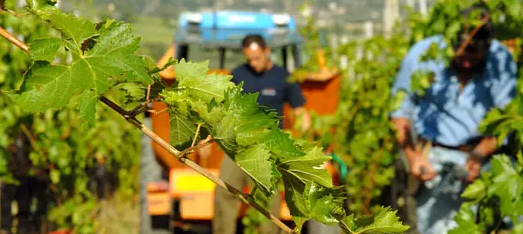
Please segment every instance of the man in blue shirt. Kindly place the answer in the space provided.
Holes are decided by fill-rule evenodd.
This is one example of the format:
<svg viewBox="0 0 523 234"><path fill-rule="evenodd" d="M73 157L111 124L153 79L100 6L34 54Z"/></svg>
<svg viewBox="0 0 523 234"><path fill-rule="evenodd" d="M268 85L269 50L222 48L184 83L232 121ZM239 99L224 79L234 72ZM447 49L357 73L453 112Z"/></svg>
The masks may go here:
<svg viewBox="0 0 523 234"><path fill-rule="evenodd" d="M425 39L414 45L404 59L393 87L393 93L403 90L410 96L403 101L400 108L391 115L393 123L398 133L398 139L410 168L410 174L425 184L415 192L417 202L416 207L417 222L412 227L413 231L421 233L445 233L456 225L452 219L461 204L459 197L461 186L453 182L454 191L445 193L441 185L445 182L445 175L449 173L444 167L451 164L457 171L461 170L469 183L479 176L482 164L496 149L497 141L495 137L481 135L478 131L478 126L492 108L502 108L510 103L515 94L516 82L516 65L507 49L497 40L492 39L493 27L484 8L480 8L483 12L482 16L485 22L469 43L466 41L471 32L462 32L459 42L454 47L456 54L447 68L443 62L435 60L427 61L419 60L434 43L441 49L447 48L442 36L433 36ZM434 75L433 83L419 99L411 90L411 77L418 71L429 72ZM430 143L429 154L424 156L423 148L416 147L413 141Z"/></svg>
<svg viewBox="0 0 523 234"><path fill-rule="evenodd" d="M267 45L265 40L260 35L249 35L242 40L242 50L248 62L240 66L233 70L232 75L233 75L232 82L238 85L243 82L244 93L254 93L259 92L258 101L259 105L275 111L279 116L283 116L283 107L285 103L289 103L294 110L294 115L303 115L304 119L302 127L304 129L308 128L310 124L310 117L304 109L305 100L298 84L287 82L289 75L286 69L275 64L270 59L271 50ZM232 194L225 190L220 188L216 188L215 199L215 207L213 223L213 234L232 234L236 233L236 224L240 201ZM220 170L220 178L234 187L241 190L249 183L247 175L228 157L224 157ZM265 234L274 234L279 233L279 228L270 222L261 227L260 233ZM271 212L275 215L279 215L279 196L274 196L270 206ZM283 128L283 124L280 120L280 128Z"/></svg>

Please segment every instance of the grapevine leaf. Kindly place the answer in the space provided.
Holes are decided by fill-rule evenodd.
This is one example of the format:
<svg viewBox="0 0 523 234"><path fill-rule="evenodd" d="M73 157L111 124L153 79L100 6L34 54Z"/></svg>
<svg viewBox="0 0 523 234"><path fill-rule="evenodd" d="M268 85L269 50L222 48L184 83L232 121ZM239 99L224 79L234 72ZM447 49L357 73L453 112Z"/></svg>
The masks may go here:
<svg viewBox="0 0 523 234"><path fill-rule="evenodd" d="M221 122L214 130L214 138L224 151L230 156L234 156L235 149L237 149L237 144L235 139L235 135L234 128L237 125L238 121L232 113L228 113L221 121Z"/></svg>
<svg viewBox="0 0 523 234"><path fill-rule="evenodd" d="M256 145L240 152L234 157L237 163L258 185L264 190L265 194L270 194L273 190L271 180L271 175L270 171L274 164L269 160L270 156L270 152L262 145Z"/></svg>
<svg viewBox="0 0 523 234"><path fill-rule="evenodd" d="M277 123L276 119L262 112L251 115L241 116L241 120L236 129L237 135L236 139L239 144L243 146L248 146L257 143L266 139L269 132L268 128L275 125Z"/></svg>
<svg viewBox="0 0 523 234"><path fill-rule="evenodd" d="M307 185L300 180L296 177L288 174L284 171L282 175L286 190L285 191L285 197L287 205L295 223L298 229L300 230L304 223L310 218L307 205L307 196L306 192L308 191L311 184Z"/></svg>
<svg viewBox="0 0 523 234"><path fill-rule="evenodd" d="M491 196L495 195L504 199L500 199L500 203L501 209L503 215L508 215L512 214L513 210L513 204L518 202L522 200L521 195L523 191L523 179L519 176L517 172L512 165L512 163L507 156L495 156L492 161L492 166L491 170L492 176L492 184L488 188L488 194Z"/></svg>
<svg viewBox="0 0 523 234"><path fill-rule="evenodd" d="M54 184L58 184L60 181L60 171L58 170L52 170L50 173L50 178L52 183Z"/></svg>
<svg viewBox="0 0 523 234"><path fill-rule="evenodd" d="M55 7L49 4L49 1L43 0L28 0L27 2L30 7L30 10L39 17L47 21L55 28L62 33L66 40L71 40L72 44L69 48L74 53L81 54L81 48L83 41L96 35L95 24L86 19L76 17L72 15L64 13Z"/></svg>
<svg viewBox="0 0 523 234"><path fill-rule="evenodd" d="M60 39L54 38L50 38L46 39L39 39L34 41L30 46L30 51L29 51L32 59L36 61L37 60L41 60L51 62L53 61L61 45L61 43Z"/></svg>
<svg viewBox="0 0 523 234"><path fill-rule="evenodd" d="M458 225L459 226L449 231L449 234L458 234L465 233L476 234L480 234L482 233L481 228L478 224L475 223L475 216L472 210L469 205L464 204L460 209L454 219Z"/></svg>
<svg viewBox="0 0 523 234"><path fill-rule="evenodd" d="M77 85L72 82L71 77L73 74L78 75L82 75L75 72L74 73L70 67L64 66L51 66L48 62L42 61L36 61L26 75L25 80L21 88L23 92L20 96L13 96L22 109L33 111L43 111L50 108L60 108L67 104L77 86Z"/></svg>
<svg viewBox="0 0 523 234"><path fill-rule="evenodd" d="M139 48L140 38L135 36L130 25L111 20L101 24L100 35L92 49L86 52L84 58L93 66L95 71L98 75L97 78L104 77L107 79L113 79L123 74L127 75L128 81L134 82L138 82L151 85L152 81L146 70L146 65L142 57L135 54L135 51Z"/></svg>
<svg viewBox="0 0 523 234"><path fill-rule="evenodd" d="M204 102L200 100L195 101L193 100L191 104L193 110L197 113L199 117L212 126L217 126L225 116L223 111L221 107L212 107Z"/></svg>
<svg viewBox="0 0 523 234"><path fill-rule="evenodd" d="M186 59L181 59L179 62L174 65L174 69L176 73L177 79L182 80L190 81L191 80L199 80L206 76L209 69L208 68L209 64L209 60L202 62L197 63L193 62L188 62L184 60Z"/></svg>
<svg viewBox="0 0 523 234"><path fill-rule="evenodd" d="M523 234L523 223L518 223L513 227L512 232L514 234Z"/></svg>
<svg viewBox="0 0 523 234"><path fill-rule="evenodd" d="M242 84L241 84L235 88L229 90L225 95L225 101L224 106L230 111L234 111L238 115L249 115L254 114L258 112L259 114L261 109L257 102L258 94L242 94Z"/></svg>
<svg viewBox="0 0 523 234"><path fill-rule="evenodd" d="M170 141L172 145L176 147L181 146L185 146L188 142L189 144L195 135L197 127L197 123L191 120L184 115L177 111L173 109L169 110L170 120Z"/></svg>
<svg viewBox="0 0 523 234"><path fill-rule="evenodd" d="M286 158L292 158L306 155L304 153L298 150L294 143L290 138L288 134L284 133L281 129L273 129L265 138L264 143L273 153L279 157Z"/></svg>
<svg viewBox="0 0 523 234"><path fill-rule="evenodd" d="M183 89L184 88L188 89L192 97L200 99L206 102L210 102L214 98L217 102L221 102L224 98L225 91L234 86L234 83L230 82L232 76L226 75L222 75L214 73L207 75L208 67L208 61L200 63L196 63L186 62L182 59L180 62L174 65L176 74L179 81L178 87Z"/></svg>
<svg viewBox="0 0 523 234"><path fill-rule="evenodd" d="M330 210L332 202L333 197L330 195L326 195L326 196L312 200L310 205L311 205L311 217L318 221L329 226L331 226L338 223L338 221L331 215Z"/></svg>
<svg viewBox="0 0 523 234"><path fill-rule="evenodd" d="M283 179L286 189L285 194L285 198L291 214L299 230L304 223L304 222L312 218L327 225L337 224L339 219L343 219L345 216L345 212L343 208L343 204L345 195L344 188L326 188L312 181L305 183L297 177L285 171L282 172Z"/></svg>
<svg viewBox="0 0 523 234"><path fill-rule="evenodd" d="M314 183L312 184L319 188L315 190L311 189L310 193L309 201L311 209L311 216L316 220L322 223L330 226L339 223L338 219L339 220L345 216L345 212L343 207L344 199L346 195L345 189L343 187L331 188L325 188Z"/></svg>
<svg viewBox="0 0 523 234"><path fill-rule="evenodd" d="M283 171L287 175L296 177L296 179L305 183L312 181L326 187L332 187L332 178L326 169L319 168L326 162L332 158L324 155L319 147L315 147L314 149L309 151L306 156L289 159L282 161L277 165L279 170L284 174Z"/></svg>
<svg viewBox="0 0 523 234"><path fill-rule="evenodd" d="M21 89L22 93L16 98L17 103L25 110L34 112L41 111L51 108L60 108L67 104L75 92L83 93L87 90L92 90L97 95L103 94L118 82L118 78L127 78L130 82L152 83L146 72L143 60L140 56L134 54L138 46L140 39L134 36L129 25L112 21L107 21L100 24L98 28L99 35L95 43L90 49L74 60L70 66L51 65L48 61L37 61L26 75ZM71 37L82 37L83 33L72 30L66 30ZM94 119L94 116L83 116L88 119ZM42 57L41 52L37 52L36 56ZM90 113L94 115L94 112L84 112L84 114ZM73 27L66 22L66 26ZM51 16L50 20L55 19Z"/></svg>
<svg viewBox="0 0 523 234"><path fill-rule="evenodd" d="M96 104L98 100L99 97L95 92L91 91L86 91L79 96L79 101L78 109L79 107L80 117L85 121L86 121L88 126L94 126L95 124L95 120Z"/></svg>
<svg viewBox="0 0 523 234"><path fill-rule="evenodd" d="M125 92L126 94L127 99L130 101L138 101L144 99L146 94L141 86L135 83L125 83L121 85L120 84L119 89Z"/></svg>
<svg viewBox="0 0 523 234"><path fill-rule="evenodd" d="M478 225L473 222L467 222L465 223L461 223L460 222L459 227L453 229L448 232L448 234L461 234L465 233L470 234L481 234L482 232L479 227Z"/></svg>
<svg viewBox="0 0 523 234"><path fill-rule="evenodd" d="M470 185L469 185L461 195L462 198L469 200L481 200L486 194L486 188L485 183L481 180L476 180Z"/></svg>
<svg viewBox="0 0 523 234"><path fill-rule="evenodd" d="M355 220L356 224L360 227L355 233L371 233L375 234L380 233L403 233L410 227L402 224L402 223L396 215L397 211L393 211L389 208L382 207L380 210L373 215L364 217L363 218L359 218Z"/></svg>

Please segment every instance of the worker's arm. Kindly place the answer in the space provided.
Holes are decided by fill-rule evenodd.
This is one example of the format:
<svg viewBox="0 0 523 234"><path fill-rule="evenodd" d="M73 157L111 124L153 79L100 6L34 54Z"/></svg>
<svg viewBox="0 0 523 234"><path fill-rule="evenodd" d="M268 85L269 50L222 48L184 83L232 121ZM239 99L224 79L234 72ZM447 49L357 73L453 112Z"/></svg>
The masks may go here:
<svg viewBox="0 0 523 234"><path fill-rule="evenodd" d="M481 172L481 167L483 162L491 155L497 150L497 138L489 136L490 137L484 137L480 142L469 155L466 165L466 169L468 173L467 181L471 182L479 176Z"/></svg>
<svg viewBox="0 0 523 234"><path fill-rule="evenodd" d="M398 143L406 156L410 166L411 174L425 181L433 179L437 174L434 168L429 161L428 157L423 157L421 151L416 150L411 140L410 131L410 121L406 118L393 118L391 121L397 133L397 139ZM426 171L422 174L422 169Z"/></svg>

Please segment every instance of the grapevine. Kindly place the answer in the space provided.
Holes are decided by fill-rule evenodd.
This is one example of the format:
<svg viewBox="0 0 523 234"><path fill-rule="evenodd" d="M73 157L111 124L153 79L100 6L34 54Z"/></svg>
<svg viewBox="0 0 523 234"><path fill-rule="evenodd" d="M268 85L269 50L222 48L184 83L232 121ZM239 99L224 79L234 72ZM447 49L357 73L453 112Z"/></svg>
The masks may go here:
<svg viewBox="0 0 523 234"><path fill-rule="evenodd" d="M345 194L341 188L334 188L326 170L318 169L329 157L324 156L320 148L303 141L293 141L277 127L275 114L259 107L254 94L243 95L241 86L234 86L230 76L214 74L207 75L208 63L174 62L177 80L173 86L165 89L157 96L146 97L146 104L152 100L168 103L171 119L171 144L165 142L139 122L136 117L145 105L141 104L132 111L127 111L107 97L108 93L121 84L140 86L144 88L156 81L150 76L161 69L149 69L143 58L135 53L139 46L140 39L134 36L130 27L126 24L112 20L96 23L64 13L53 7L54 2L42 0L28 1L30 12L48 23L61 34L61 38L46 38L33 42L28 52L35 59L19 91L8 93L14 102L26 112L46 111L50 109L61 109L67 106L77 108L81 120L90 127L96 124L97 104L99 100L122 116L129 122L173 154L177 159L201 173L218 185L228 190L269 218L288 233L299 233L302 223L312 218L327 224L338 224L346 233L396 233L405 231L408 227L402 225L390 209L383 208L373 216L360 219L347 215L342 205ZM234 159L253 180L256 185L255 191L266 197L275 193L275 185L280 178L286 185L286 199L297 226L295 230L290 229L278 220L253 199L254 194L246 195L232 188L185 157L185 154L201 146L192 144L193 138L206 139L209 134L229 156ZM51 63L61 48L65 48L72 53L72 63L58 64ZM172 146L187 148L181 152ZM367 222L370 217L374 223Z"/></svg>
<svg viewBox="0 0 523 234"><path fill-rule="evenodd" d="M464 27L465 21L459 12L477 1L453 1L439 0L431 8L429 17L424 17L418 13L411 12L406 20L400 23L394 34L388 37L376 36L362 42L351 42L340 47L338 54L348 56L349 68L344 71L340 104L338 112L331 116L315 116L312 129L305 133L310 139L321 140L322 145L331 146L336 154L343 157L349 168L349 174L346 187L349 194L349 208L355 213L368 213L379 206L384 194L383 188L389 184L392 177L391 163L397 156L397 149L392 138L394 134L386 114L397 108L406 94L401 92L395 97L391 97L389 91L402 61L410 46L427 37L440 34L448 46L457 40L457 32ZM515 225L512 232L520 233L522 229L519 221L515 218L521 215L520 209L506 210L509 203L519 207L521 192L521 162L513 163L506 156L496 156L492 161L493 166L490 173L486 173L466 190L462 197L467 200L455 219L459 225L452 233L498 231L503 217L510 218ZM521 66L521 55L522 1L486 1L496 30L496 39L501 40L508 45L510 50ZM521 102L521 72L519 72L519 90L516 99L504 110L493 110L486 118L480 128L482 133L499 136L500 143L509 136L513 156L520 152L522 142ZM412 79L411 90L421 96L431 84L431 73L416 73ZM437 59L447 64L456 51L449 49L440 50L437 46L433 46L421 60ZM472 29L483 22L470 19ZM476 11L471 17L479 18ZM510 190L506 190L509 182L512 186Z"/></svg>
<svg viewBox="0 0 523 234"><path fill-rule="evenodd" d="M106 181L118 186L117 192L120 199L131 200L138 187L134 184L137 167L139 139L139 132L130 126L115 113L98 105L97 125L89 128L84 122L79 120L79 111L71 106L65 106L59 110L47 110L35 113L24 112L21 108L10 101L14 90L19 88L24 81L23 75L30 67L32 59L41 59L34 54L28 55L7 40L0 40L1 54L0 71L0 101L1 105L0 148L0 180L4 183L17 183L16 177L12 177L12 171L8 164L10 157L9 153L15 134L23 134L30 139L30 151L29 156L31 163L28 174L49 185L48 189L51 193L48 199L53 207L50 211L50 222L64 228L74 226L77 233L93 233L96 227L97 219L88 218L89 213L100 208L96 195L103 197L109 194L95 194L95 190L91 170L103 166L107 168ZM12 33L14 38L23 40L32 45L42 38L59 35L57 31L47 26L45 22L30 14L20 7L15 8L13 1L5 2L6 11L0 11L0 25L4 34ZM116 100L122 100L122 96L129 95L129 87L119 86L106 95ZM67 57L63 49L58 51L57 56L51 60L55 63L63 63ZM25 49L30 48L20 40L18 45ZM43 47L35 46L33 50L37 51Z"/></svg>

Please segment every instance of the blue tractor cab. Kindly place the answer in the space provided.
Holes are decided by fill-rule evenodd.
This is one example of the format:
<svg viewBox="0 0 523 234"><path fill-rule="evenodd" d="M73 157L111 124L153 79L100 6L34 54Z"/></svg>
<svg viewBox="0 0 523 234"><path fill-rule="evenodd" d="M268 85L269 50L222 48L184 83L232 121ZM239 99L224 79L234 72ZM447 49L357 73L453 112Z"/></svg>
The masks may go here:
<svg viewBox="0 0 523 234"><path fill-rule="evenodd" d="M301 65L301 61L298 46L304 41L297 29L296 22L294 18L287 14L274 14L254 12L236 11L211 11L207 12L187 12L180 15L178 23L178 29L175 35L174 40L176 46L175 59L200 59L191 57L189 53L193 47L197 47L209 49L217 49L219 55L217 67L210 67L214 69L226 69L227 51L237 52L241 50L241 41L246 35L253 34L257 34L263 36L276 55L279 49L281 57L277 59L283 67L289 69L288 64L289 59L292 58L294 62L294 67Z"/></svg>

